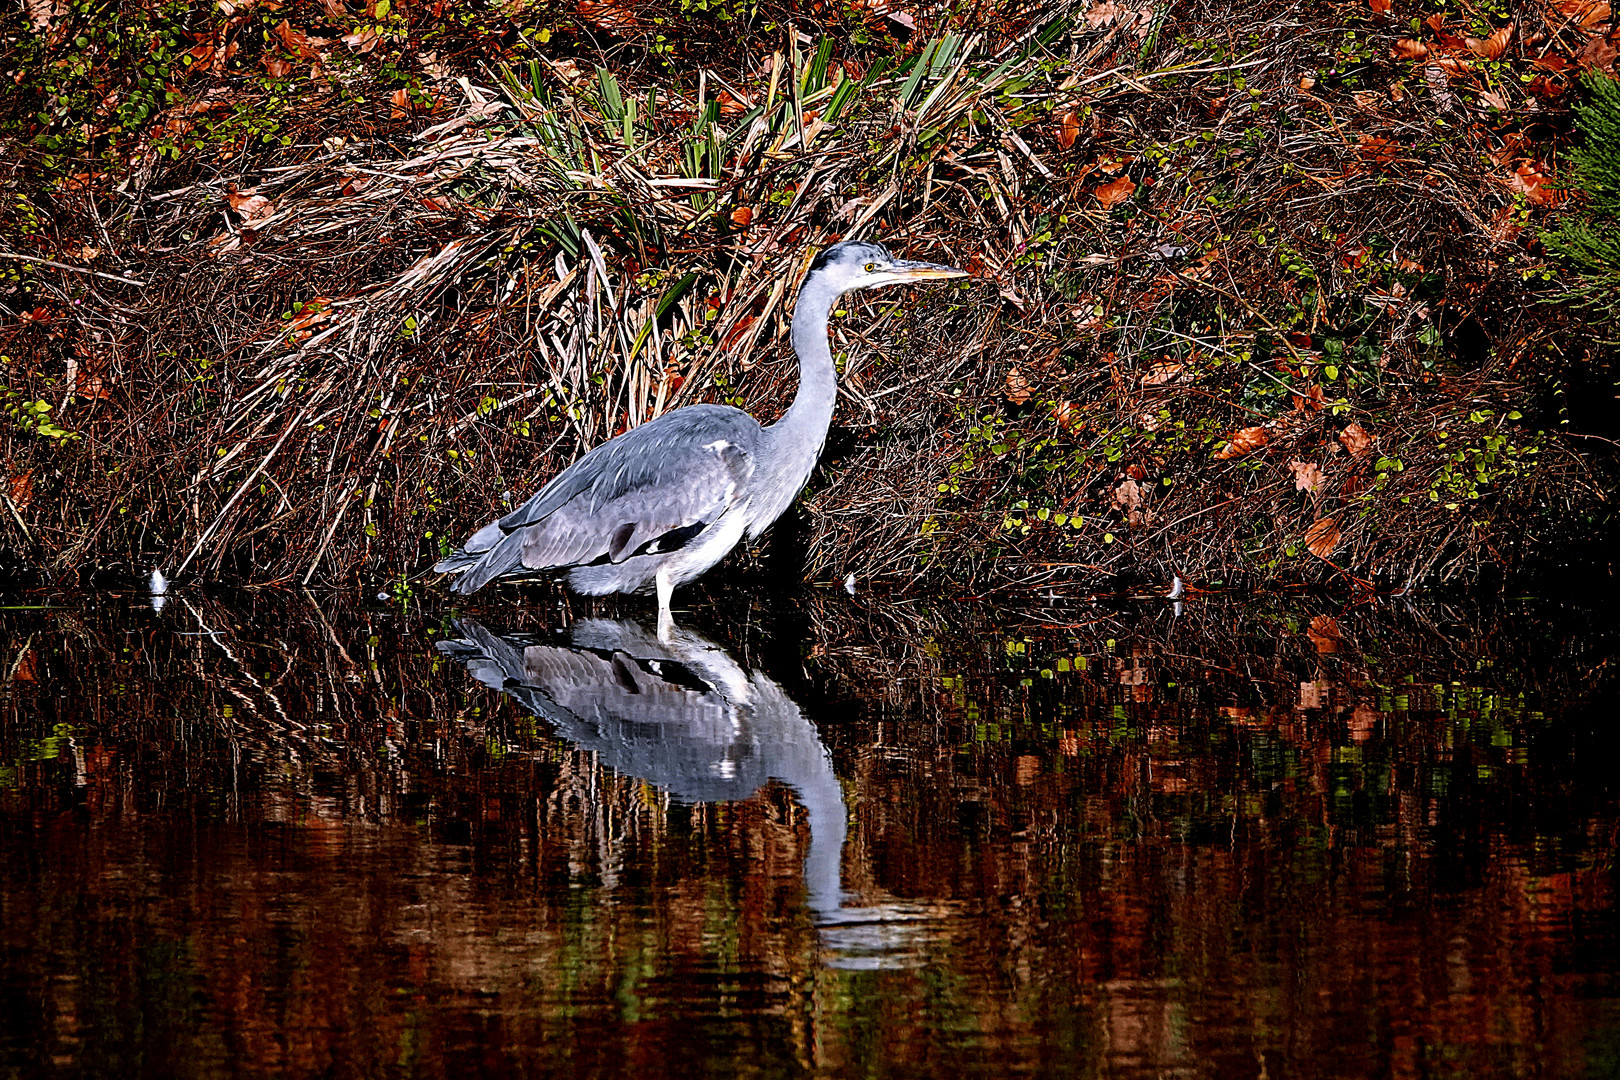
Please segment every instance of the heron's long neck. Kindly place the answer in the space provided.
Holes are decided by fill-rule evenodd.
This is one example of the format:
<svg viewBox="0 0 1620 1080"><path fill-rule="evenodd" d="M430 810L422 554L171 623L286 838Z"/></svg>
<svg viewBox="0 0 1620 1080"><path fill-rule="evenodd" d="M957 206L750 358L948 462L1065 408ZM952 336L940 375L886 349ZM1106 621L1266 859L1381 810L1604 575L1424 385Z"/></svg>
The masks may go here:
<svg viewBox="0 0 1620 1080"><path fill-rule="evenodd" d="M818 455L831 420L836 400L836 373L828 338L827 329L832 303L837 298L828 291L812 288L802 292L797 302L791 329L792 342L799 359L799 386L792 404L783 417L771 429L776 437L808 451L812 459Z"/></svg>
<svg viewBox="0 0 1620 1080"><path fill-rule="evenodd" d="M836 403L836 373L827 335L827 323L836 295L813 282L802 291L797 302L791 330L792 341L799 360L799 385L791 406L777 423L766 429L771 443L771 460L767 466L774 479L773 491L782 494L781 506L774 508L777 514L786 509L808 477L820 455Z"/></svg>

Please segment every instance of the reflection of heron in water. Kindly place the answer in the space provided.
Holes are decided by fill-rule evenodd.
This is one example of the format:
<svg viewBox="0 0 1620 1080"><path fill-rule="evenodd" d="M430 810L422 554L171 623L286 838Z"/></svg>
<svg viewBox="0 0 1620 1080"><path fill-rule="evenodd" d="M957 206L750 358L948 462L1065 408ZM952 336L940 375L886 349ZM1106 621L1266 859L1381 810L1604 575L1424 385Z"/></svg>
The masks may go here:
<svg viewBox="0 0 1620 1080"><path fill-rule="evenodd" d="M843 792L815 727L775 682L762 674L745 672L724 650L697 634L678 627L663 641L633 623L591 619L576 622L563 637L498 636L474 621L459 621L462 639L440 641L438 649L466 665L483 684L508 693L570 741L595 753L608 768L658 785L680 802L713 802L745 799L773 778L794 788L808 815L811 842L804 866L809 906L822 920L841 919L841 852L847 831Z"/></svg>

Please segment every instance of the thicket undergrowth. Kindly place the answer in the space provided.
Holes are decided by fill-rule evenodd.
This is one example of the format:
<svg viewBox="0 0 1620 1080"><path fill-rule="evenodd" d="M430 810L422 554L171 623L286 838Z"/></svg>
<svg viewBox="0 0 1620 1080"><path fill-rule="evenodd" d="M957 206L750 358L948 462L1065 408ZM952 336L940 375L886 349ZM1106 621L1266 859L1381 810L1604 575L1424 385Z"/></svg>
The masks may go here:
<svg viewBox="0 0 1620 1080"><path fill-rule="evenodd" d="M1616 16L1592 0L1229 4L1212 0L889 6L696 0L567 4L175 2L118 8L88 0L34 0L1 16L0 195L0 437L6 460L3 558L54 575L164 567L259 582L410 581L461 534L612 433L692 400L732 400L771 420L794 384L785 323L809 253L856 234L975 273L962 287L852 297L834 326L845 391L826 460L805 498L810 578L1038 585L1180 575L1201 586L1339 580L1358 592L1467 576L1607 528L1615 307L1601 303L1604 268L1542 238L1613 229L1599 125L1574 123L1577 102L1613 94Z"/></svg>

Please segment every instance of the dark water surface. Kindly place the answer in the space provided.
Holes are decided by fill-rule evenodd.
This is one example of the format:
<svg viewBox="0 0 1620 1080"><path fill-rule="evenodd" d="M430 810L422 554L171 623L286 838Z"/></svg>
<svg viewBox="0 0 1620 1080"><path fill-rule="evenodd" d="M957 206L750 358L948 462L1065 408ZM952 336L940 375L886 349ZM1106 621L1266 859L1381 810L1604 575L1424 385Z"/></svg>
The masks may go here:
<svg viewBox="0 0 1620 1080"><path fill-rule="evenodd" d="M332 600L184 597L159 612L135 599L16 600L0 621L0 1076L720 1076L1563 1077L1620 1075L1620 971L1615 856L1620 791L1609 629L1579 611L1529 603L1474 609L1247 608L1212 602L1121 611L824 606L786 613L699 607L667 645L633 622L586 618L557 633L543 610L486 606L469 618L338 608Z"/></svg>

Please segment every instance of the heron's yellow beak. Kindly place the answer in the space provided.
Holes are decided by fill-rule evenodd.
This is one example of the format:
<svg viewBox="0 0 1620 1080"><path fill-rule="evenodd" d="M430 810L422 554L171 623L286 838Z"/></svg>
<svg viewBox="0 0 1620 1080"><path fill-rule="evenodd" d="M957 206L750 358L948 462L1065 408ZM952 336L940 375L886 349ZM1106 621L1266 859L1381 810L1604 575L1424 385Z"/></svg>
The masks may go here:
<svg viewBox="0 0 1620 1080"><path fill-rule="evenodd" d="M875 273L868 283L871 286L961 278L970 276L966 271L945 265L918 261L896 260L893 264Z"/></svg>

